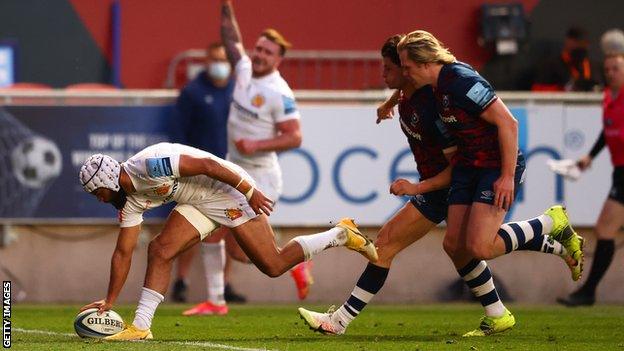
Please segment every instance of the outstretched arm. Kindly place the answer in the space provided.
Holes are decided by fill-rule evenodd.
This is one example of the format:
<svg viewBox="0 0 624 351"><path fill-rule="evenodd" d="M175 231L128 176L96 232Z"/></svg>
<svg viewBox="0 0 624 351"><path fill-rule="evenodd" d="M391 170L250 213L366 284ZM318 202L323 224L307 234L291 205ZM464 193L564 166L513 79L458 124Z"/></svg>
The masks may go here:
<svg viewBox="0 0 624 351"><path fill-rule="evenodd" d="M133 251L136 246L140 232L140 225L130 227L122 227L119 233L116 247L111 260L111 267L108 291L105 299L97 301L82 307L81 311L91 308L98 308L99 312L109 310L115 302L127 278L131 264Z"/></svg>
<svg viewBox="0 0 624 351"><path fill-rule="evenodd" d="M242 39L236 19L233 10L231 0L223 0L221 12L221 38L225 48L228 59L233 68L235 67L245 53L242 43Z"/></svg>

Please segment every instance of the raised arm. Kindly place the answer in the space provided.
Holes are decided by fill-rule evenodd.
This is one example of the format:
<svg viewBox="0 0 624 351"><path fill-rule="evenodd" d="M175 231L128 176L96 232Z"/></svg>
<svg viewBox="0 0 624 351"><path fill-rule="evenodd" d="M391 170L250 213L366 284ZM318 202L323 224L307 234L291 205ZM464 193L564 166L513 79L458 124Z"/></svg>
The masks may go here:
<svg viewBox="0 0 624 351"><path fill-rule="evenodd" d="M225 48L228 59L233 68L235 67L245 53L242 43L242 39L236 19L233 10L231 0L222 0L221 19L221 38Z"/></svg>

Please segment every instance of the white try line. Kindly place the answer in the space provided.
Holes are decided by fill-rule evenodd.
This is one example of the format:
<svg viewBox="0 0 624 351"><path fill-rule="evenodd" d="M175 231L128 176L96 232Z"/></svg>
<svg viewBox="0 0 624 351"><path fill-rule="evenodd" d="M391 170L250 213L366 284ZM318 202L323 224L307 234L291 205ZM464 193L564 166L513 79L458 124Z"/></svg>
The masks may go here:
<svg viewBox="0 0 624 351"><path fill-rule="evenodd" d="M196 341L198 342L182 341L158 341L159 344L167 344L183 346L204 347L219 349L231 350L238 351L269 351L266 349L262 349L239 347L215 343L208 342L204 342ZM75 334L71 333L65 333L49 331L32 329L12 328L13 332L14 331L32 334L52 335L56 336L73 337L79 337ZM138 341L141 342L150 342L148 341Z"/></svg>

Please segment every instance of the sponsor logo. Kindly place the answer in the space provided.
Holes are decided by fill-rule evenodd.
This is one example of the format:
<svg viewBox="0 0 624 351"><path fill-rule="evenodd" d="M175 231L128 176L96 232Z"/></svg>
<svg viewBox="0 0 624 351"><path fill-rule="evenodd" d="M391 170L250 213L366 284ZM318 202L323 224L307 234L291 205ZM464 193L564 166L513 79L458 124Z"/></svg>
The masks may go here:
<svg viewBox="0 0 624 351"><path fill-rule="evenodd" d="M3 281L2 309L3 323L3 348L11 348L11 281Z"/></svg>
<svg viewBox="0 0 624 351"><path fill-rule="evenodd" d="M241 209L235 208L224 209L225 215L226 217L232 221L233 221L241 217L242 217L243 213Z"/></svg>
<svg viewBox="0 0 624 351"><path fill-rule="evenodd" d="M488 200L494 199L493 198L495 194L493 191L487 190L481 192L481 199Z"/></svg>
<svg viewBox="0 0 624 351"><path fill-rule="evenodd" d="M258 119L259 115L256 113L247 109L235 101L231 101L234 107L241 117L244 116L244 117Z"/></svg>
<svg viewBox="0 0 624 351"><path fill-rule="evenodd" d="M414 198L416 202L418 205L422 205L426 204L426 198L421 194L417 194L419 195L415 195Z"/></svg>
<svg viewBox="0 0 624 351"><path fill-rule="evenodd" d="M407 125L403 119L400 119L400 122L402 126L404 131L409 135L414 138L420 141L422 140L422 136L418 133L414 131Z"/></svg>
<svg viewBox="0 0 624 351"><path fill-rule="evenodd" d="M610 126L613 125L613 120L611 118L607 117L605 120L605 124L606 126Z"/></svg>
<svg viewBox="0 0 624 351"><path fill-rule="evenodd" d="M455 116L451 115L452 116L440 116L441 120L445 123L454 123L458 122L457 118Z"/></svg>
<svg viewBox="0 0 624 351"><path fill-rule="evenodd" d="M265 101L265 97L264 96L260 94L256 94L256 95L252 97L251 101L251 105L257 108L259 108L264 105Z"/></svg>

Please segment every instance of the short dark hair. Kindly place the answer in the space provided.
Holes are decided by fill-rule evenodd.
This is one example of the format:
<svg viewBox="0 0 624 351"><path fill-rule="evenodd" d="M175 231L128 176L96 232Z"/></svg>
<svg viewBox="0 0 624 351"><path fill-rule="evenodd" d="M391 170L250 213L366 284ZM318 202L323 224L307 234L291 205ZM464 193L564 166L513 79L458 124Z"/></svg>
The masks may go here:
<svg viewBox="0 0 624 351"><path fill-rule="evenodd" d="M399 34L395 34L387 39L384 43L381 49L381 53L382 57L388 57L392 62L398 66L401 66L401 61L397 49L398 44L405 35Z"/></svg>
<svg viewBox="0 0 624 351"><path fill-rule="evenodd" d="M587 37L587 33L585 29L579 26L572 26L567 30L566 34L566 38L579 41L581 40L585 40Z"/></svg>

